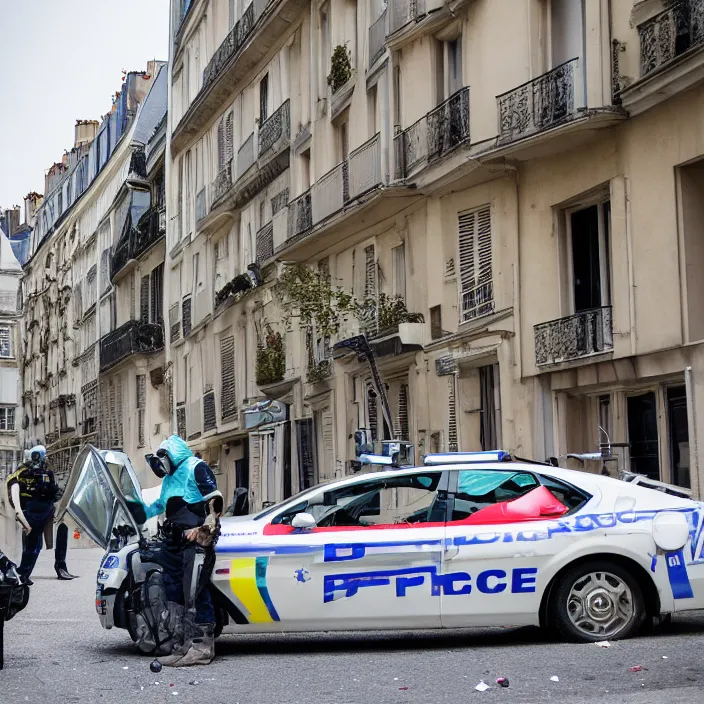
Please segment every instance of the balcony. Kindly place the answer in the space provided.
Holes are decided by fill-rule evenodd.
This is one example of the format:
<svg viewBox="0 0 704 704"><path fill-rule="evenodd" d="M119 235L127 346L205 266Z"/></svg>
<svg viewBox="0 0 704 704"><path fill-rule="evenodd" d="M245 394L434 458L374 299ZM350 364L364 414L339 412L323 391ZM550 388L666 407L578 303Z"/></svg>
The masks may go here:
<svg viewBox="0 0 704 704"><path fill-rule="evenodd" d="M440 105L429 112L408 128L395 137L395 145L398 171L397 175L398 179L409 178L411 174L420 170L434 160L443 156L463 143L469 142L470 136L469 103L469 86L461 89Z"/></svg>
<svg viewBox="0 0 704 704"><path fill-rule="evenodd" d="M258 133L252 132L243 143L234 158L225 165L211 185L212 200L209 213L201 224L201 231L206 231L224 210L240 208L288 168L290 157L290 103L287 99L270 117L261 124Z"/></svg>
<svg viewBox="0 0 704 704"><path fill-rule="evenodd" d="M370 68L382 57L385 52L386 26L388 11L385 9L381 15L369 28L369 47L368 68Z"/></svg>
<svg viewBox="0 0 704 704"><path fill-rule="evenodd" d="M309 190L289 203L288 210L288 235L287 242L298 239L306 234L312 229L313 223L312 212L311 191Z"/></svg>
<svg viewBox="0 0 704 704"><path fill-rule="evenodd" d="M280 145L284 144L287 146L290 139L290 101L286 100L273 114L260 125L258 141L258 158L260 159L266 155L269 151L276 151L276 144Z"/></svg>
<svg viewBox="0 0 704 704"><path fill-rule="evenodd" d="M161 324L151 324L132 320L102 337L100 341L100 373L105 372L132 355L139 354L151 354L162 351L164 347L164 341L163 328Z"/></svg>
<svg viewBox="0 0 704 704"><path fill-rule="evenodd" d="M255 0L247 8L243 15L218 48L203 72L203 83L199 92L173 132L171 139L171 147L174 157L180 153L230 100L232 95L241 91L241 83L269 53L274 47L299 21L308 4L303 0Z"/></svg>
<svg viewBox="0 0 704 704"><path fill-rule="evenodd" d="M312 213L312 219L313 225L326 219L335 213L341 210L348 197L348 181L347 162L343 161L315 182L311 189Z"/></svg>
<svg viewBox="0 0 704 704"><path fill-rule="evenodd" d="M574 315L539 324L534 327L536 366L542 366L582 359L612 351L613 347L612 322L612 308L608 306L583 311Z"/></svg>
<svg viewBox="0 0 704 704"><path fill-rule="evenodd" d="M461 292L461 321L464 323L490 314L494 312L495 308L493 285L493 281L486 281L481 284Z"/></svg>
<svg viewBox="0 0 704 704"><path fill-rule="evenodd" d="M668 8L637 26L640 42L641 79L660 69L678 57L704 44L704 0L676 0Z"/></svg>
<svg viewBox="0 0 704 704"><path fill-rule="evenodd" d="M348 200L353 200L378 186L382 183L381 154L381 144L380 135L378 132L373 138L350 153L348 161Z"/></svg>
<svg viewBox="0 0 704 704"><path fill-rule="evenodd" d="M557 67L533 80L497 97L497 104L499 123L499 132L498 143L503 144L514 141L557 126L571 119L577 114L577 110L584 107L584 93L581 64L578 59L573 59Z"/></svg>
<svg viewBox="0 0 704 704"><path fill-rule="evenodd" d="M152 208L142 217L136 227L132 227L119 241L112 258L110 269L111 280L114 284L117 278L121 278L120 274L127 273L128 262L135 261L165 236L165 210Z"/></svg>
<svg viewBox="0 0 704 704"><path fill-rule="evenodd" d="M416 20L425 15L425 0L390 0L389 37Z"/></svg>

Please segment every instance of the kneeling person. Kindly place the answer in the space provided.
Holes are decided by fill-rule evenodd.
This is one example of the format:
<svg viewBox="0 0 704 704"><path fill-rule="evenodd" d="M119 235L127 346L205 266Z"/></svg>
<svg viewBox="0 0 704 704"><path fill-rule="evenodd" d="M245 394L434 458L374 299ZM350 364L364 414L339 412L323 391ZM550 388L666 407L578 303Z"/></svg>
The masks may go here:
<svg viewBox="0 0 704 704"><path fill-rule="evenodd" d="M146 508L147 519L165 512L164 534L159 559L163 572L165 593L171 610L179 612L180 626L172 654L160 659L161 664L178 667L211 663L214 657L214 639L215 617L208 585L215 561L215 544L219 535L219 518L223 509L223 498L217 488L216 479L206 462L194 456L184 440L175 435L165 440L155 454L146 456L152 471L163 480L159 499Z"/></svg>

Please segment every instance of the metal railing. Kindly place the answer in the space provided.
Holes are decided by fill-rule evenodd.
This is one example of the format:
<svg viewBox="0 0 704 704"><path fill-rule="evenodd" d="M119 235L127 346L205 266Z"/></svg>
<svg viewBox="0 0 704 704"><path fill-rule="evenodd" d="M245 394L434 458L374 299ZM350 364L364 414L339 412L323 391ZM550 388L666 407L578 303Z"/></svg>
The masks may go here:
<svg viewBox="0 0 704 704"><path fill-rule="evenodd" d="M112 367L133 354L148 354L162 351L164 344L163 325L140 322L132 320L102 337L100 341L100 371L103 372Z"/></svg>
<svg viewBox="0 0 704 704"><path fill-rule="evenodd" d="M315 182L311 189L312 211L312 225L316 224L342 209L347 198L348 186L347 162L343 161L336 166Z"/></svg>
<svg viewBox="0 0 704 704"><path fill-rule="evenodd" d="M475 287L465 290L461 292L461 310L462 322L466 322L494 312L495 306L494 300L493 281L487 281Z"/></svg>
<svg viewBox="0 0 704 704"><path fill-rule="evenodd" d="M306 232L312 228L313 221L312 216L311 191L310 189L289 203L288 210L288 238L289 240Z"/></svg>
<svg viewBox="0 0 704 704"><path fill-rule="evenodd" d="M556 364L562 362L587 357L609 351L613 349L612 319L612 306L607 306L582 311L574 315L539 324L534 326L536 365Z"/></svg>
<svg viewBox="0 0 704 704"><path fill-rule="evenodd" d="M386 8L380 16L369 28L369 48L368 67L372 67L376 62L385 52L386 22L388 13Z"/></svg>
<svg viewBox="0 0 704 704"><path fill-rule="evenodd" d="M237 179L240 179L251 167L255 163L254 142L254 131L242 144L238 151L236 163L237 167Z"/></svg>
<svg viewBox="0 0 704 704"><path fill-rule="evenodd" d="M233 183L232 172L233 161L231 158L221 170L213 182L211 187L212 199L213 204L217 203L222 196L229 191Z"/></svg>
<svg viewBox="0 0 704 704"><path fill-rule="evenodd" d="M640 42L640 59L641 77L645 76L689 50L704 43L704 0L674 0L665 10L637 26Z"/></svg>
<svg viewBox="0 0 704 704"><path fill-rule="evenodd" d="M203 85L204 89L218 77L230 59L244 44L251 34L258 17L255 17L255 4L251 2L241 17L220 45L204 70L203 77Z"/></svg>
<svg viewBox="0 0 704 704"><path fill-rule="evenodd" d="M140 219L139 223L128 231L127 235L120 240L113 254L110 265L110 275L111 281L124 268L129 261L138 258L165 235L165 230L163 226L165 222L164 210L152 208Z"/></svg>
<svg viewBox="0 0 704 704"><path fill-rule="evenodd" d="M584 106L583 83L581 76L581 62L577 59L573 59L530 81L497 97L497 104L499 123L499 142L508 142L555 126L572 117L578 108Z"/></svg>
<svg viewBox="0 0 704 704"><path fill-rule="evenodd" d="M273 225L273 221L270 221L256 233L256 262L260 264L273 256L274 249L273 234L274 227Z"/></svg>
<svg viewBox="0 0 704 704"><path fill-rule="evenodd" d="M390 0L390 9L389 34L390 36L410 23L425 15L425 0Z"/></svg>
<svg viewBox="0 0 704 704"><path fill-rule="evenodd" d="M182 299L182 318L181 316L183 337L185 338L190 335L192 327L192 303L191 296L189 295Z"/></svg>
<svg viewBox="0 0 704 704"><path fill-rule="evenodd" d="M407 177L414 168L448 152L469 139L470 135L469 104L469 87L464 87L438 106L429 112L395 138L400 142L397 149L397 155L401 161L399 170L403 177Z"/></svg>
<svg viewBox="0 0 704 704"><path fill-rule="evenodd" d="M260 157L277 144L284 140L288 141L290 134L290 101L286 100L273 114L260 125L258 139L258 155Z"/></svg>
<svg viewBox="0 0 704 704"><path fill-rule="evenodd" d="M372 189L382 183L381 154L380 132L349 154L348 174L348 199L353 199Z"/></svg>

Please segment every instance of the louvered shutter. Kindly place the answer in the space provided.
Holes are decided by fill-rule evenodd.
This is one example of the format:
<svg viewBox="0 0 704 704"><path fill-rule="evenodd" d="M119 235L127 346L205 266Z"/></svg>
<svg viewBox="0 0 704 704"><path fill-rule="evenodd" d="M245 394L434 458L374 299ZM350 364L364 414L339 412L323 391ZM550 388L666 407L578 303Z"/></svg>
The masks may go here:
<svg viewBox="0 0 704 704"><path fill-rule="evenodd" d="M448 377L449 391L449 407L448 430L448 452L458 452L457 416L456 385L456 377L453 375Z"/></svg>
<svg viewBox="0 0 704 704"><path fill-rule="evenodd" d="M367 389L367 406L368 424L370 432L371 440L373 443L378 439L378 405L376 393L370 385Z"/></svg>
<svg viewBox="0 0 704 704"><path fill-rule="evenodd" d="M255 510L259 510L261 502L261 436L257 433L250 433L249 438L249 474L251 495L252 507Z"/></svg>
<svg viewBox="0 0 704 704"><path fill-rule="evenodd" d="M485 206L475 211L458 214L458 225L461 303L462 315L464 321L492 312L493 308L491 219L490 206Z"/></svg>
<svg viewBox="0 0 704 704"><path fill-rule="evenodd" d="M130 274L129 285L130 283L130 290L129 294L130 296L129 303L130 307L129 310L130 320L134 320L136 315L136 274L133 270Z"/></svg>
<svg viewBox="0 0 704 704"><path fill-rule="evenodd" d="M145 432L146 391L146 375L142 374L136 375L136 393L137 403L138 447L141 448L146 445Z"/></svg>
<svg viewBox="0 0 704 704"><path fill-rule="evenodd" d="M376 271L375 250L374 245L370 245L364 248L365 262L364 298L376 297L377 282Z"/></svg>
<svg viewBox="0 0 704 704"><path fill-rule="evenodd" d="M225 163L223 167L234 157L234 142L233 127L234 117L232 111L227 114L225 125Z"/></svg>
<svg viewBox="0 0 704 704"><path fill-rule="evenodd" d="M123 405L122 382L121 378L119 376L115 381L115 443L116 447L121 448L123 445Z"/></svg>
<svg viewBox="0 0 704 704"><path fill-rule="evenodd" d="M399 438L404 441L410 441L409 411L408 384L401 384L399 391L398 410L398 420L401 437Z"/></svg>
<svg viewBox="0 0 704 704"><path fill-rule="evenodd" d="M225 167L226 161L225 136L225 118L223 118L218 125L217 136L218 157L219 171L220 171Z"/></svg>
<svg viewBox="0 0 704 704"><path fill-rule="evenodd" d="M298 458L299 480L299 490L308 489L318 483L316 474L315 455L313 445L313 422L312 418L306 418L296 421Z"/></svg>
<svg viewBox="0 0 704 704"><path fill-rule="evenodd" d="M237 413L235 374L235 352L234 337L230 336L221 339L221 413L223 420L230 418Z"/></svg>
<svg viewBox="0 0 704 704"><path fill-rule="evenodd" d="M321 414L323 460L321 470L321 479L334 478L334 429L333 416L330 409L324 409Z"/></svg>
<svg viewBox="0 0 704 704"><path fill-rule="evenodd" d="M150 307L149 303L150 277L149 275L141 277L140 292L140 321L143 323L149 323L149 311Z"/></svg>

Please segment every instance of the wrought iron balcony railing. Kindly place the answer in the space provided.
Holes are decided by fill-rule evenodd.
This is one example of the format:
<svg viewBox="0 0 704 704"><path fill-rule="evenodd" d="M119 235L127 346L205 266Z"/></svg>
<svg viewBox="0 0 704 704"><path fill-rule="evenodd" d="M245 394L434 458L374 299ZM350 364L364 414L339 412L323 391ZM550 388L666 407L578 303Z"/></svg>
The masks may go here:
<svg viewBox="0 0 704 704"><path fill-rule="evenodd" d="M233 160L230 160L218 174L211 187L212 191L212 200L213 204L217 203L220 198L232 187L233 183L232 172Z"/></svg>
<svg viewBox="0 0 704 704"><path fill-rule="evenodd" d="M406 178L416 168L447 153L461 144L468 141L470 136L469 103L469 87L463 87L440 105L429 112L408 128L395 137L397 161L400 178Z"/></svg>
<svg viewBox="0 0 704 704"><path fill-rule="evenodd" d="M348 174L347 161L342 161L317 180L311 188L312 212L312 225L316 224L342 209L348 197Z"/></svg>
<svg viewBox="0 0 704 704"><path fill-rule="evenodd" d="M579 107L584 105L583 93L580 60L573 59L518 87L497 97L497 103L499 122L499 142L509 142L553 127L571 118Z"/></svg>
<svg viewBox="0 0 704 704"><path fill-rule="evenodd" d="M255 17L255 4L253 1L246 9L242 16L220 45L203 72L203 85L204 89L216 79L230 59L245 43L252 33L257 17Z"/></svg>
<svg viewBox="0 0 704 704"><path fill-rule="evenodd" d="M118 242L111 260L110 269L111 281L123 269L130 260L136 259L165 236L165 217L163 209L152 208L141 218L138 224L130 229L126 235Z"/></svg>
<svg viewBox="0 0 704 704"><path fill-rule="evenodd" d="M383 54L385 50L386 24L388 12L385 8L381 15L369 28L369 52L368 67L372 67L375 63Z"/></svg>
<svg viewBox="0 0 704 704"><path fill-rule="evenodd" d="M313 224L312 213L311 192L310 189L289 203L288 212L288 241L305 233L311 229Z"/></svg>
<svg viewBox="0 0 704 704"><path fill-rule="evenodd" d="M466 322L493 313L495 308L493 285L493 281L490 280L470 289L461 292L461 308L462 322Z"/></svg>
<svg viewBox="0 0 704 704"><path fill-rule="evenodd" d="M704 44L704 0L673 0L665 10L639 25L641 77L644 77L691 49Z"/></svg>
<svg viewBox="0 0 704 704"><path fill-rule="evenodd" d="M379 133L349 154L348 164L348 199L354 199L382 183L381 150L380 134Z"/></svg>
<svg viewBox="0 0 704 704"><path fill-rule="evenodd" d="M152 324L132 320L102 337L100 341L100 371L104 372L130 356L136 354L150 354L161 351L164 346L163 324Z"/></svg>
<svg viewBox="0 0 704 704"><path fill-rule="evenodd" d="M612 322L612 308L608 306L583 311L574 315L539 324L534 327L536 365L540 366L578 359L610 351L613 347Z"/></svg>
<svg viewBox="0 0 704 704"><path fill-rule="evenodd" d="M273 239L273 221L271 221L260 229L256 235L256 262L260 264L265 261L273 257L274 248Z"/></svg>
<svg viewBox="0 0 704 704"><path fill-rule="evenodd" d="M260 125L258 143L258 154L260 158L263 155L277 144L284 140L288 141L290 134L290 101L286 100L273 114Z"/></svg>

